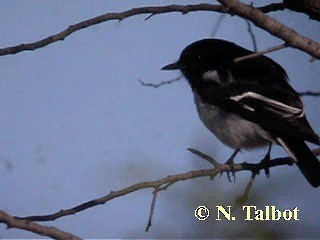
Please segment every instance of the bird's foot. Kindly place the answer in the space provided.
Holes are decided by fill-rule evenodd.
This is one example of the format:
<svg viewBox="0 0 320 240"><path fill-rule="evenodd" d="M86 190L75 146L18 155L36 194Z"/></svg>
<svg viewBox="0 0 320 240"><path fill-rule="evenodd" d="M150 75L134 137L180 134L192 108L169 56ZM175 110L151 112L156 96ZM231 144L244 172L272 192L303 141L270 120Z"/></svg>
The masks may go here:
<svg viewBox="0 0 320 240"><path fill-rule="evenodd" d="M230 157L226 162L225 164L229 165L231 170L226 172L228 180L230 181L228 182L232 182L230 174L231 171L233 178L235 183L235 169L234 165L235 166L233 158L231 159Z"/></svg>
<svg viewBox="0 0 320 240"><path fill-rule="evenodd" d="M231 172L234 179L234 183L235 181L235 168L234 159L237 154L240 150L241 149L236 149L235 151L225 163L225 164L230 166L230 171L226 171L227 177L230 183L231 182L232 182L231 178L230 173ZM223 172L221 172L220 178L221 177Z"/></svg>
<svg viewBox="0 0 320 240"><path fill-rule="evenodd" d="M270 159L271 159L270 155L272 147L272 143L270 143L269 146L267 153L264 158L261 162L260 164L262 164L264 168L263 168L265 172L267 178L271 177L270 176Z"/></svg>
<svg viewBox="0 0 320 240"><path fill-rule="evenodd" d="M264 167L264 171L266 175L267 178L271 177L270 176L270 152L268 152L265 156L263 160L262 159L261 163Z"/></svg>

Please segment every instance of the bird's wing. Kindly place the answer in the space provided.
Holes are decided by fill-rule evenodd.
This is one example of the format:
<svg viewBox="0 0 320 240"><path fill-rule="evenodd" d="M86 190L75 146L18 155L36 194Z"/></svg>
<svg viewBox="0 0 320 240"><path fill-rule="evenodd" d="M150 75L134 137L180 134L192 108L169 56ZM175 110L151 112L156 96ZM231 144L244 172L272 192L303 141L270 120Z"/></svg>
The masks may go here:
<svg viewBox="0 0 320 240"><path fill-rule="evenodd" d="M200 88L205 90L199 92L200 96L209 103L223 109L228 112L231 112L259 125L263 128L276 136L288 136L320 145L320 139L310 126L305 116L303 105L297 93L288 85L288 88L282 88L274 86L264 85L248 85L240 84L220 87L216 84L209 83L205 88Z"/></svg>
<svg viewBox="0 0 320 240"><path fill-rule="evenodd" d="M305 117L304 108L303 104L298 96L290 91L286 91L272 87L268 87L266 86L262 87L258 86L253 88L253 90L247 91L238 87L237 90L230 94L229 99L239 103L243 106L247 106L255 111L259 110L274 115L279 118L286 118L290 121L299 121Z"/></svg>

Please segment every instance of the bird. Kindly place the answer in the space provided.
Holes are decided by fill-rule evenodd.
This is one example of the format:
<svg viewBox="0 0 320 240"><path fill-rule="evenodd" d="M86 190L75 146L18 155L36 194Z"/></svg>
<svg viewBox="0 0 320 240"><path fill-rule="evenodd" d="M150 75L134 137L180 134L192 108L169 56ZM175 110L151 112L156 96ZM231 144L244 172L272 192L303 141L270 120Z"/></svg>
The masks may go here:
<svg viewBox="0 0 320 240"><path fill-rule="evenodd" d="M241 149L249 150L269 146L265 159L270 161L270 153L272 144L280 145L292 159L310 184L315 188L320 186L320 163L308 146L306 142L320 145L320 139L309 124L305 114L305 108L298 94L291 86L286 72L283 67L269 57L263 55L236 62L235 59L254 53L232 42L220 39L207 38L194 42L183 49L178 60L165 66L160 70L180 70L190 85L194 95L194 100L199 117L205 126L224 144L232 148L234 152L226 163L234 165L233 159ZM266 167L265 171L268 176L270 170Z"/></svg>

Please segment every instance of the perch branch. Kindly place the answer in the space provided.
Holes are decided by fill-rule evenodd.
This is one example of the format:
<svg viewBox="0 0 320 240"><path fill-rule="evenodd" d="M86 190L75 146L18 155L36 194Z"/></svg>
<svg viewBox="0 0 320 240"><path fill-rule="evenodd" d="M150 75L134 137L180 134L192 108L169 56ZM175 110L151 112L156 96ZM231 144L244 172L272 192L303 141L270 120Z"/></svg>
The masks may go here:
<svg viewBox="0 0 320 240"><path fill-rule="evenodd" d="M102 197L86 202L74 207L68 209L62 210L52 214L46 215L31 216L20 218L17 217L17 219L21 219L35 221L52 221L59 218L66 216L75 214L82 211L105 203L115 198L120 197L139 190L149 188L153 188L158 192L161 190L166 190L170 186L177 182L202 177L209 177L211 178L222 172L227 172L232 170L236 172L243 171L250 171L253 173L257 173L261 170L265 168L265 164L262 163L263 161L257 164L250 164L246 162L234 165L234 169L231 169L231 166L226 164L221 164L217 165L214 169L207 169L195 170L180 174L172 175L166 177L155 181L150 181L138 183L122 189L117 191L112 191L108 194ZM270 168L282 165L293 165L291 157L285 157L283 158L277 158L270 160L269 164ZM200 151L195 151L191 152L201 157L206 159L207 154L196 154ZM313 151L316 156L320 155L320 148L313 150ZM155 194L153 199L156 198ZM215 161L211 162L215 164ZM250 190L251 186L248 187ZM151 213L151 218L153 213Z"/></svg>

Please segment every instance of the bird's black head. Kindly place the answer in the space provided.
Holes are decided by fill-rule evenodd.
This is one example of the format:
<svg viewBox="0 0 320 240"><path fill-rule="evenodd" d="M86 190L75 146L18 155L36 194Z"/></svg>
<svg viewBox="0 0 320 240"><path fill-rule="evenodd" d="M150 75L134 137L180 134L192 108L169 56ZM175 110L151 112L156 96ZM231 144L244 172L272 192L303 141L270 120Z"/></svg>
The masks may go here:
<svg viewBox="0 0 320 240"><path fill-rule="evenodd" d="M196 85L196 81L201 81L203 74L208 71L213 70L218 70L222 67L232 63L233 59L240 55L243 55L251 53L250 51L242 48L238 46L233 43L223 40L215 39L204 39L193 43L186 47L182 52L178 61L174 63L165 66L161 70L180 70L185 76L191 85L191 86Z"/></svg>
<svg viewBox="0 0 320 240"><path fill-rule="evenodd" d="M229 73L240 82L238 83L245 82L256 83L257 79L263 82L286 82L286 74L281 66L269 58L264 56L260 56L249 60L242 61L238 63L233 62L235 58L247 55L253 52L228 41L217 39L204 39L193 43L186 47L182 52L178 61L174 63L164 66L161 70L180 70L184 75L193 89L204 81L204 74L209 71L217 71L222 79L220 80L224 81L223 77L227 78Z"/></svg>

